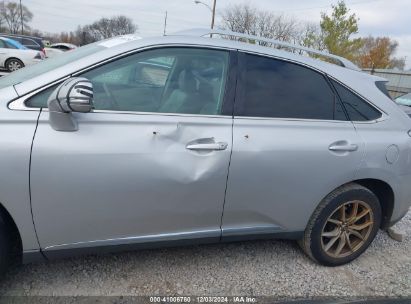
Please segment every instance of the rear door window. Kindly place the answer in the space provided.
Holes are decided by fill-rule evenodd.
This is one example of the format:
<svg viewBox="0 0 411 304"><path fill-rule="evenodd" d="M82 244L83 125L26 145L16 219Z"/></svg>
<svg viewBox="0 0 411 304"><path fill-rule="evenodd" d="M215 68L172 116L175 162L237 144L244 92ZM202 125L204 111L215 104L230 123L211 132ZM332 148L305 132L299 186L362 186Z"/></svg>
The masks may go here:
<svg viewBox="0 0 411 304"><path fill-rule="evenodd" d="M309 68L293 63L281 60L254 55L245 54L242 57L244 66L241 75L242 83L240 86L240 91L241 101L239 106L236 105L236 116L307 119L328 120L348 120L339 101L327 80L323 75Z"/></svg>

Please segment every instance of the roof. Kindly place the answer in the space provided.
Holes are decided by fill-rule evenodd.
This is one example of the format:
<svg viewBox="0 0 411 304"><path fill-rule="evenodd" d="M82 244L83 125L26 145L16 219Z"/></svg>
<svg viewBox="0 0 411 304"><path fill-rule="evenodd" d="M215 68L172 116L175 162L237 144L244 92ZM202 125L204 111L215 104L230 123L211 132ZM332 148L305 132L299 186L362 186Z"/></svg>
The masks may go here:
<svg viewBox="0 0 411 304"><path fill-rule="evenodd" d="M1 33L0 33L0 36L5 36L16 37L27 38L38 39L42 40L43 38L35 36L24 35L18 34Z"/></svg>
<svg viewBox="0 0 411 304"><path fill-rule="evenodd" d="M345 58L325 52L295 44L292 44L287 42L263 37L257 36L234 32L226 30L214 29L203 29L199 28L197 29L193 29L172 34L169 36L178 35L200 37L204 37L208 36L212 38L216 35L221 37L225 37L231 40L240 41L250 42L255 45L257 41L262 42L264 46L268 44L268 47L276 46L286 50L296 50L301 53L304 52L308 54L312 54L329 59L341 66L351 69L356 70L360 70L360 68L350 61Z"/></svg>

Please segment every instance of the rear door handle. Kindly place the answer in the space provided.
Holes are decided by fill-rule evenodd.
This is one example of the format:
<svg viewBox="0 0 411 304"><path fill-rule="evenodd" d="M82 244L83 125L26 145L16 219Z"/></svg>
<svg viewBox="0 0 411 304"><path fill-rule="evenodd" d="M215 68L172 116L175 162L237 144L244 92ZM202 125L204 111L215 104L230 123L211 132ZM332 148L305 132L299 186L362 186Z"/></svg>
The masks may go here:
<svg viewBox="0 0 411 304"><path fill-rule="evenodd" d="M201 151L214 151L212 150L219 151L226 150L228 146L228 144L224 142L220 142L216 143L198 143L188 144L186 147L186 149L190 150Z"/></svg>
<svg viewBox="0 0 411 304"><path fill-rule="evenodd" d="M358 150L358 145L354 144L347 144L341 145L337 144L333 144L329 146L329 150L335 152L353 152Z"/></svg>

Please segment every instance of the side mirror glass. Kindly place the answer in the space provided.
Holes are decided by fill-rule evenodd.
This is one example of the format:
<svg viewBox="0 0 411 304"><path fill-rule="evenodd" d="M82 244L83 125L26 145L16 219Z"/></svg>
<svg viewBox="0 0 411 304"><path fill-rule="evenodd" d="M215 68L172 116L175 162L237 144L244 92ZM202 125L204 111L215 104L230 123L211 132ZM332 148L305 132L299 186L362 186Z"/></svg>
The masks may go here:
<svg viewBox="0 0 411 304"><path fill-rule="evenodd" d="M76 78L71 78L65 81L53 91L48 99L48 107L50 118L50 123L53 129L60 131L75 131L78 129L77 122L72 115L72 112L76 112L85 113L90 112L93 108L93 85L87 78L74 77Z"/></svg>

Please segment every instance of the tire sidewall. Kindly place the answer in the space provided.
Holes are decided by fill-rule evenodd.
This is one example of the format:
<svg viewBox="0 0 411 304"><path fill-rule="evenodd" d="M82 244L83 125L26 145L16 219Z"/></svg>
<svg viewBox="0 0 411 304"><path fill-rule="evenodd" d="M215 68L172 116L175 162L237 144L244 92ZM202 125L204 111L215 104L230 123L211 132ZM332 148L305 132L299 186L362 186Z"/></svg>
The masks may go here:
<svg viewBox="0 0 411 304"><path fill-rule="evenodd" d="M314 258L322 264L329 266L336 266L348 263L360 256L370 245L378 232L381 221L381 207L378 198L371 192L368 189L355 189L349 190L340 194L331 200L322 211L321 211L314 224L311 235L311 252ZM351 255L343 258L334 258L326 254L322 248L321 239L322 230L328 218L337 208L350 201L354 201L355 200L359 200L368 204L372 210L374 218L374 225L367 240L360 249Z"/></svg>
<svg viewBox="0 0 411 304"><path fill-rule="evenodd" d="M24 66L24 65L20 60L16 59L9 59L6 63L6 69L10 72L14 72L15 70L14 71L10 69L9 65L13 62L15 62L19 63L21 67L19 69L23 68Z"/></svg>

